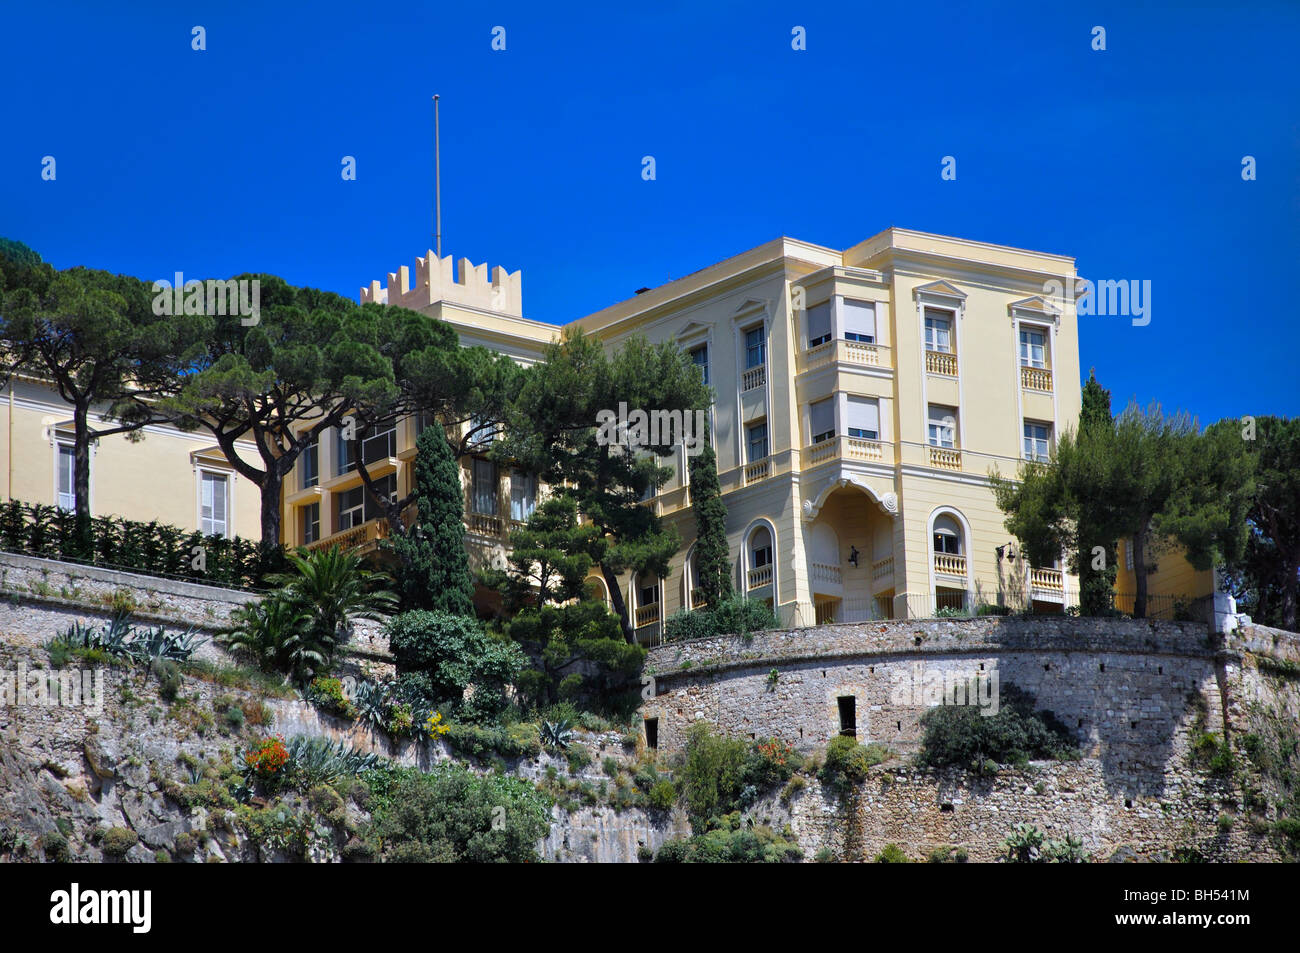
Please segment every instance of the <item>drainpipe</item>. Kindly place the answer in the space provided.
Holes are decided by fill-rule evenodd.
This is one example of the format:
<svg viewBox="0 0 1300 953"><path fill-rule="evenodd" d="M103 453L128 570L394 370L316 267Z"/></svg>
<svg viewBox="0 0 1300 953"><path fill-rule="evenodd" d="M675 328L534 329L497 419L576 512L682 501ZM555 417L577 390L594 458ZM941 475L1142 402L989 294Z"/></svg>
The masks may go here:
<svg viewBox="0 0 1300 953"><path fill-rule="evenodd" d="M8 464L7 485L7 499L12 499L13 454L12 443L14 406L14 384L13 379L11 375L8 384L9 398L8 413L7 460Z"/></svg>

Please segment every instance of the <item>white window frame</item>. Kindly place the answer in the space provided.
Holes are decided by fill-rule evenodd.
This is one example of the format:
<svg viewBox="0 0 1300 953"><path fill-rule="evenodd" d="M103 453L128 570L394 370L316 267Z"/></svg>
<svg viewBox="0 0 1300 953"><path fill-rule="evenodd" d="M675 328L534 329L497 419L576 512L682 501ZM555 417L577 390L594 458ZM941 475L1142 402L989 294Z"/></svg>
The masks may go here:
<svg viewBox="0 0 1300 953"><path fill-rule="evenodd" d="M470 507L473 514L487 516L498 516L500 504L499 486L500 476L498 467L494 462L480 458L474 458L471 467ZM479 473L481 467L490 468L485 471L491 474L490 489L492 505L491 509L485 511L479 508L479 488L480 484Z"/></svg>
<svg viewBox="0 0 1300 953"><path fill-rule="evenodd" d="M304 545L319 541L323 536L321 529L321 517L320 500L299 507L302 517L301 534ZM316 511L316 530L314 536L308 531L311 524L310 514L313 507Z"/></svg>
<svg viewBox="0 0 1300 953"><path fill-rule="evenodd" d="M770 432L767 421L763 420L747 425L745 429L745 440L746 462L751 465L769 457L771 452L770 437ZM754 439L751 433L761 427L763 434L762 438L764 453L760 456L753 456L753 449Z"/></svg>
<svg viewBox="0 0 1300 953"><path fill-rule="evenodd" d="M815 445L835 438L837 434L836 407L836 398L832 396L811 402L808 406L808 418L811 443ZM830 429L813 433L814 423L814 408L824 404L829 404L831 413Z"/></svg>
<svg viewBox="0 0 1300 953"><path fill-rule="evenodd" d="M1048 424L1035 421L1024 421L1022 428L1022 450L1024 459L1037 462L1047 462L1050 458L1052 427ZM1040 443L1042 447L1041 455L1037 447Z"/></svg>
<svg viewBox="0 0 1300 953"><path fill-rule="evenodd" d="M879 334L879 310L877 302L863 299L851 299L847 298L843 300L844 307L842 311L842 323L847 324L849 310L849 306L869 306L872 314L873 333L869 334L861 332L850 331L846 329L842 331L843 340L854 341L862 343L874 344Z"/></svg>
<svg viewBox="0 0 1300 953"><path fill-rule="evenodd" d="M517 522L526 522L536 510L537 482L535 475L518 469L513 469L510 476L511 486L511 520ZM522 491L517 495L516 489ZM517 503L523 504L517 507Z"/></svg>
<svg viewBox="0 0 1300 953"><path fill-rule="evenodd" d="M1047 329L1041 326L1022 323L1018 333L1019 343L1019 359L1022 367L1027 367L1045 369L1048 365L1048 343L1050 339ZM1032 335L1036 335L1042 340L1036 345L1025 339ZM1035 361L1033 355L1033 350L1036 346L1040 350L1041 356Z"/></svg>
<svg viewBox="0 0 1300 953"><path fill-rule="evenodd" d="M751 532L748 544L750 569L754 570L773 564L773 539L771 531L768 527L761 525ZM766 546L756 546L755 542L760 532L767 532L768 540Z"/></svg>
<svg viewBox="0 0 1300 953"><path fill-rule="evenodd" d="M711 386L710 363L709 346L707 342L692 347L687 351L693 365L700 368L702 372L702 381L707 386ZM703 354L703 361L696 360L696 354Z"/></svg>
<svg viewBox="0 0 1300 953"><path fill-rule="evenodd" d="M940 311L928 307L924 309L923 320L925 350L934 352L951 354L955 352L952 345L952 339L955 322L953 313ZM945 346L940 346L940 325L942 325L943 336L946 340Z"/></svg>
<svg viewBox="0 0 1300 953"><path fill-rule="evenodd" d="M75 444L69 441L61 440L55 440L55 467L54 496L57 508L69 512L75 511L76 494L75 489ZM63 458L66 450L69 457L69 467L68 471L69 487L66 493L61 489L61 478L63 474Z"/></svg>
<svg viewBox="0 0 1300 953"><path fill-rule="evenodd" d="M339 533L365 524L366 491L364 485L358 485L338 492L338 505L334 506L336 524L335 531ZM359 492L359 502L345 509L341 505L346 494Z"/></svg>
<svg viewBox="0 0 1300 953"><path fill-rule="evenodd" d="M935 417L933 412L936 408L947 411L952 409L931 404L927 409L927 441L930 446L952 449L956 449L959 445L958 438L959 420L956 413L946 414L941 417ZM943 433L946 429L948 433L948 441L944 442ZM952 425L950 429L945 422L952 419ZM936 435L936 428L940 431Z"/></svg>
<svg viewBox="0 0 1300 953"><path fill-rule="evenodd" d="M742 346L744 350L744 371L766 366L767 351L766 344L765 323L761 322L755 325L742 329ZM758 363L750 363L751 354L756 348L750 344L750 336L756 334L758 342L756 347L759 355Z"/></svg>
<svg viewBox="0 0 1300 953"><path fill-rule="evenodd" d="M218 535L228 539L233 537L232 529L234 506L234 490L231 472L214 468L199 466L197 470L198 474L197 499L197 525L203 536ZM209 479L220 482L224 488L225 508L225 518L221 521L222 529L220 533L211 532L205 527L204 506L204 488ZM206 522L212 526L218 525L216 518L209 518Z"/></svg>

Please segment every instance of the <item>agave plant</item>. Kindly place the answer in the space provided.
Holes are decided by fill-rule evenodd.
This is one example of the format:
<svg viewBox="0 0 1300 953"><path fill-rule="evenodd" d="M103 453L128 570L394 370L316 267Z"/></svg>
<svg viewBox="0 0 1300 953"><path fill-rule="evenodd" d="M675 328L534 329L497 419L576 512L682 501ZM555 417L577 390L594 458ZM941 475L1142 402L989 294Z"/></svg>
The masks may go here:
<svg viewBox="0 0 1300 953"><path fill-rule="evenodd" d="M167 632L162 626L142 631L134 628L126 644L126 651L133 660L143 663L150 663L156 659L178 661L188 661L206 640L196 634L192 626L183 633Z"/></svg>
<svg viewBox="0 0 1300 953"><path fill-rule="evenodd" d="M303 788L332 782L344 777L350 777L377 766L379 759L374 752L361 752L341 741L333 742L326 738L297 735L287 743L288 758L287 767Z"/></svg>
<svg viewBox="0 0 1300 953"><path fill-rule="evenodd" d="M372 730L385 730L388 723L389 695L389 686L364 680L357 686L352 700L357 710L357 720Z"/></svg>
<svg viewBox="0 0 1300 953"><path fill-rule="evenodd" d="M573 737L573 730L569 719L562 719L556 722L543 721L540 730L540 738L543 745L556 749L566 749Z"/></svg>

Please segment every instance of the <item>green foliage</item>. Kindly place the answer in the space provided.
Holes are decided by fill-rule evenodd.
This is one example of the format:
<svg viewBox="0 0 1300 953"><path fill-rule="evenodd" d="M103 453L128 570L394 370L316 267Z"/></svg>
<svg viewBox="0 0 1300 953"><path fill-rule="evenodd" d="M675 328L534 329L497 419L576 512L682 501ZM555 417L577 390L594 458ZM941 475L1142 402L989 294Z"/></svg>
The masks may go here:
<svg viewBox="0 0 1300 953"><path fill-rule="evenodd" d="M570 723L566 718L556 722L543 721L540 727L541 743L552 750L560 750L567 749L573 737L573 730Z"/></svg>
<svg viewBox="0 0 1300 953"><path fill-rule="evenodd" d="M764 603L736 595L705 609L678 613L666 620L663 639L674 641L723 635L747 635L751 633L778 628L780 623L773 610Z"/></svg>
<svg viewBox="0 0 1300 953"><path fill-rule="evenodd" d="M229 650L250 660L264 671L285 673L301 684L328 668L331 647L313 639L309 614L300 603L282 594L277 593L239 607L231 612L229 624L217 638Z"/></svg>
<svg viewBox="0 0 1300 953"><path fill-rule="evenodd" d="M462 755L481 761L486 761L496 757L511 759L522 758L535 758L541 753L541 744L535 727L524 724L513 725L508 728L486 727L459 722L450 723L445 739L453 750Z"/></svg>
<svg viewBox="0 0 1300 953"><path fill-rule="evenodd" d="M1025 823L1017 823L1001 845L1004 850L1003 861L1011 863L1087 863L1090 855L1083 849L1081 839L1070 835L1060 840L1048 839L1036 826Z"/></svg>
<svg viewBox="0 0 1300 953"><path fill-rule="evenodd" d="M683 411L708 408L712 396L688 357L671 341L653 345L638 336L627 341L611 356L596 338L571 329L547 349L544 360L530 368L511 411L506 436L494 453L517 461L552 486L566 485L579 510L607 543L598 564L608 583L623 573L667 577L670 560L681 544L677 530L663 524L651 507L638 505L648 492L668 478L671 471L659 461L678 451L671 435L661 435L659 444L642 446L643 453L630 453L618 443L609 420L621 405L647 411ZM634 641L633 628L620 587L611 584L610 598L627 642Z"/></svg>
<svg viewBox="0 0 1300 953"><path fill-rule="evenodd" d="M341 680L337 678L317 677L310 684L307 695L310 700L323 710L350 720L357 716L356 706L345 696Z"/></svg>
<svg viewBox="0 0 1300 953"><path fill-rule="evenodd" d="M191 628L183 633L169 632L161 627L139 628L129 622L125 614L117 614L108 622L99 626L83 624L79 619L47 644L51 657L75 655L84 659L108 658L133 663L148 665L159 659L174 662L188 662L206 640L200 637Z"/></svg>
<svg viewBox="0 0 1300 953"><path fill-rule="evenodd" d="M655 863L794 863L802 859L802 853L788 830L778 833L767 825L754 826L746 822L739 813L734 812L722 817L714 818L708 830L685 840L673 840L663 844L655 858Z"/></svg>
<svg viewBox="0 0 1300 953"><path fill-rule="evenodd" d="M909 863L910 861L906 854L900 846L895 843L888 843L874 859L874 863Z"/></svg>
<svg viewBox="0 0 1300 953"><path fill-rule="evenodd" d="M714 734L707 724L698 722L689 728L679 789L694 830L698 833L706 828L710 819L748 808L764 793L786 783L798 768L798 760L789 746L775 741L749 741Z"/></svg>
<svg viewBox="0 0 1300 953"><path fill-rule="evenodd" d="M111 857L121 857L139 842L138 836L130 829L118 826L107 828L101 839L100 847L104 854Z"/></svg>
<svg viewBox="0 0 1300 953"><path fill-rule="evenodd" d="M536 844L549 831L549 804L529 782L502 775L477 776L462 766L446 762L427 774L404 767L369 772L365 778L372 791L372 821L366 837L379 845L380 858L386 862L536 862Z"/></svg>
<svg viewBox="0 0 1300 953"><path fill-rule="evenodd" d="M950 844L932 849L926 859L926 863L968 863L968 851L963 847L955 847Z"/></svg>
<svg viewBox="0 0 1300 953"><path fill-rule="evenodd" d="M473 587L464 540L464 494L460 480L460 469L452 449L441 426L433 425L425 428L417 439L415 467L415 499L418 520L408 533L392 536L384 546L397 557L396 586L403 610L443 611L453 615L470 616L474 614Z"/></svg>
<svg viewBox="0 0 1300 953"><path fill-rule="evenodd" d="M694 551L694 565L696 578L690 582L699 592L706 606L717 606L731 599L733 594L731 576L731 555L726 532L727 511L721 497L715 452L711 445L706 444L690 462L690 484L691 500L697 526L697 540Z"/></svg>
<svg viewBox="0 0 1300 953"><path fill-rule="evenodd" d="M38 844L43 852L46 861L56 863L66 863L74 859L66 837L58 831L48 831L40 836Z"/></svg>
<svg viewBox="0 0 1300 953"><path fill-rule="evenodd" d="M182 679L179 667L176 662L168 659L157 658L150 664L150 670L157 680L160 697L170 702L175 700L182 685Z"/></svg>
<svg viewBox="0 0 1300 953"><path fill-rule="evenodd" d="M869 768L886 760L889 756L888 750L879 744L861 745L853 737L839 735L831 739L828 745L824 762L819 773L820 781L831 790L841 795L847 794L852 788L866 779Z"/></svg>
<svg viewBox="0 0 1300 953"><path fill-rule="evenodd" d="M488 635L476 620L441 612L415 611L403 613L391 620L387 627L389 642L399 673L420 676L411 684L420 684L429 704L447 713L456 713L466 720L488 720L500 714L506 706L505 685L512 683L528 662L516 644ZM474 689L468 700L462 697L471 685Z"/></svg>
<svg viewBox="0 0 1300 953"><path fill-rule="evenodd" d="M1069 760L1078 757L1077 744L1066 727L1049 711L1035 711L1035 698L1015 686L1002 684L999 693L999 707L996 715L984 716L979 707L945 705L932 708L922 716L921 723L924 731L918 763L930 767L959 766L981 775L996 770L998 764L1024 765L1031 759Z"/></svg>
<svg viewBox="0 0 1300 953"><path fill-rule="evenodd" d="M351 778L374 769L379 763L379 756L373 752L361 752L341 741L331 742L328 738L298 735L290 739L286 746L289 758L285 767L291 784L302 790L308 790L318 785L331 784L343 778Z"/></svg>

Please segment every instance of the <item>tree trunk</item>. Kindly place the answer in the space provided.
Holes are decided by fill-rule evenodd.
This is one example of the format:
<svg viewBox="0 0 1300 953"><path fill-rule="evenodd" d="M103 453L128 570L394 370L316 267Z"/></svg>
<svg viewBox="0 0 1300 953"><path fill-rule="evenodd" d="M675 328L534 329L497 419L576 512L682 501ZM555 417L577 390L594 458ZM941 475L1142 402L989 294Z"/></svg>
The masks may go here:
<svg viewBox="0 0 1300 953"><path fill-rule="evenodd" d="M281 504L283 477L276 467L269 467L263 474L260 485L260 528L262 544L266 546L278 547L281 542ZM233 524L233 513L231 519Z"/></svg>
<svg viewBox="0 0 1300 953"><path fill-rule="evenodd" d="M74 498L77 556L84 558L90 548L90 531L91 519L89 485L90 475L90 448L91 436L88 422L89 402L79 403L74 406Z"/></svg>
<svg viewBox="0 0 1300 953"><path fill-rule="evenodd" d="M619 616L625 639L630 644L636 644L634 628L630 622L628 611L617 577L608 567L602 565L601 570L610 594L613 611Z"/></svg>
<svg viewBox="0 0 1300 953"><path fill-rule="evenodd" d="M1282 594L1281 617L1283 621L1283 627L1290 632L1298 632L1298 602L1300 602L1300 561L1292 560L1285 570L1285 576L1282 587Z"/></svg>
<svg viewBox="0 0 1300 953"><path fill-rule="evenodd" d="M1147 521L1143 521L1138 532L1133 537L1135 586L1135 596L1133 614L1134 618L1145 618L1147 609L1147 576L1145 540Z"/></svg>

